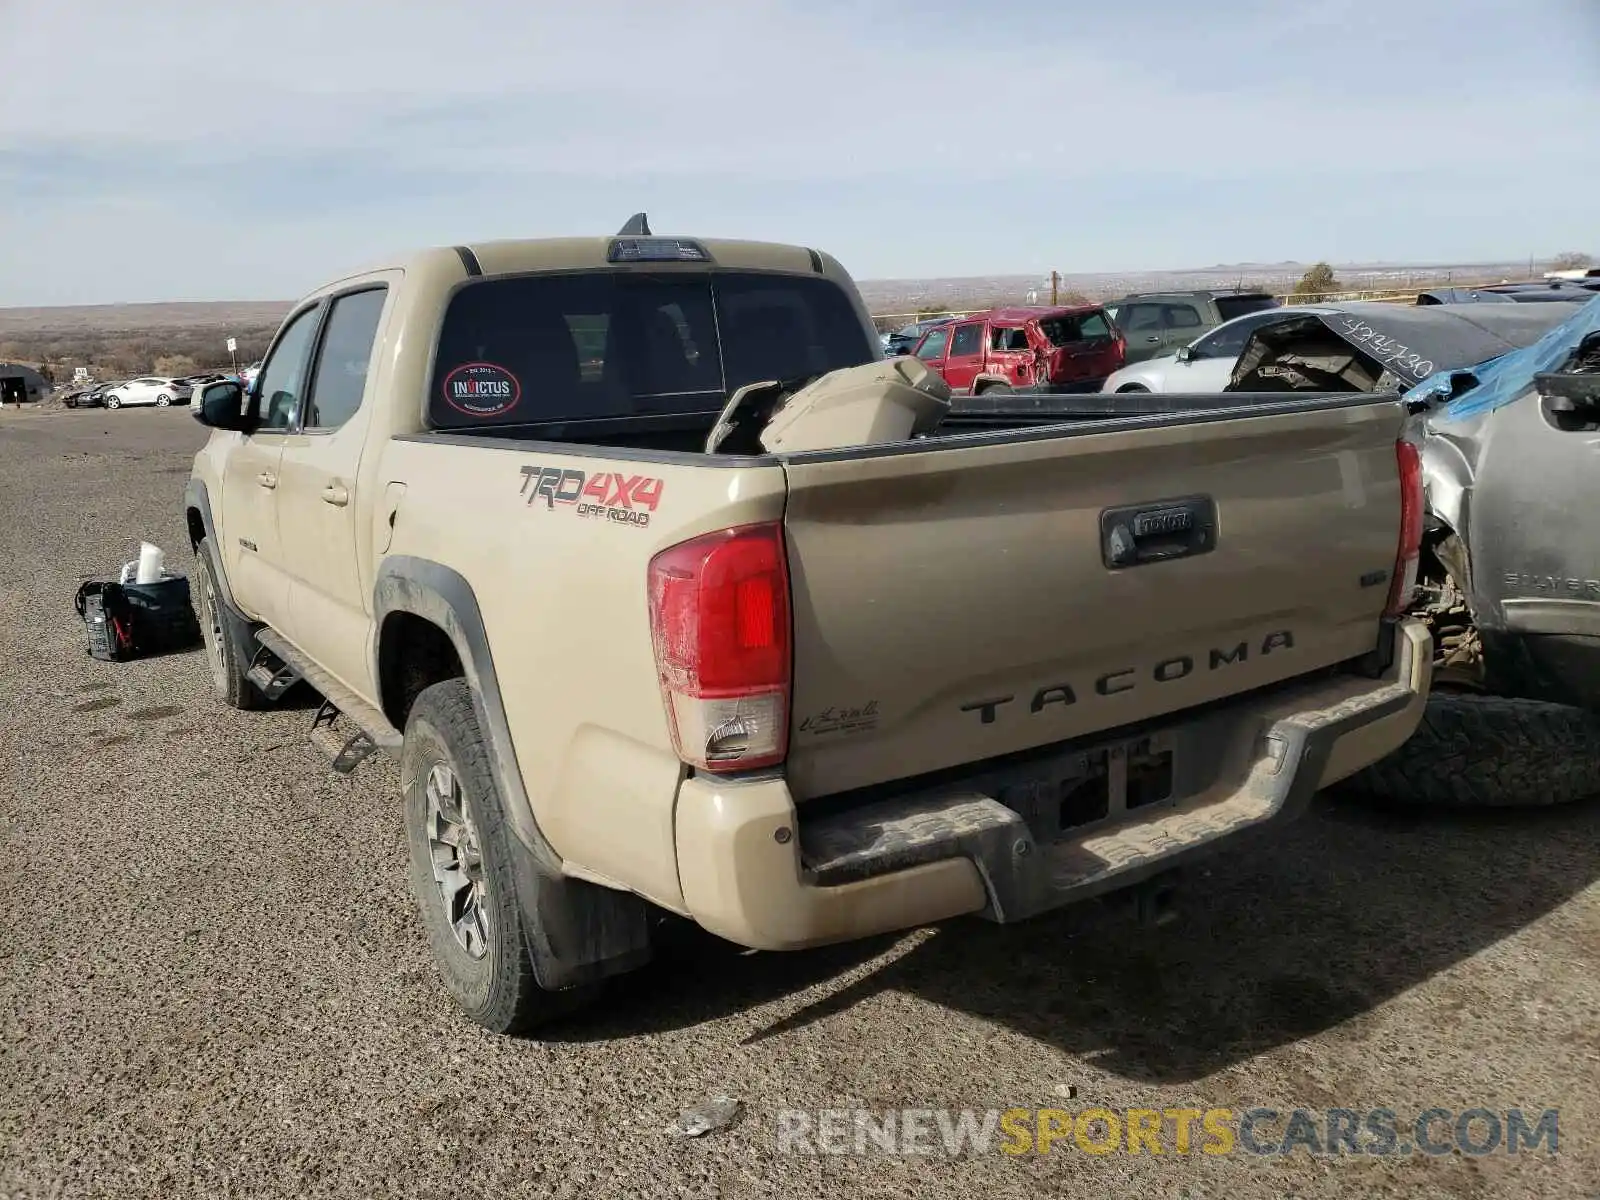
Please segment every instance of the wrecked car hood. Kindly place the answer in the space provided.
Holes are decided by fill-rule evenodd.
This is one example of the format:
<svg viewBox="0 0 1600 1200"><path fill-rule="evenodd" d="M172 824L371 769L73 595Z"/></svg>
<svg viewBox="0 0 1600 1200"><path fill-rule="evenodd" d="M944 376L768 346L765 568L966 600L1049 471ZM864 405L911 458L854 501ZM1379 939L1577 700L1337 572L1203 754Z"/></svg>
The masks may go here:
<svg viewBox="0 0 1600 1200"><path fill-rule="evenodd" d="M1561 304L1521 305L1484 304L1411 306L1376 302L1358 302L1326 306L1320 311L1257 329L1246 344L1225 391L1335 390L1342 391L1406 390L1438 373L1473 367L1534 343L1570 316L1577 306Z"/></svg>
<svg viewBox="0 0 1600 1200"><path fill-rule="evenodd" d="M1536 341L1492 360L1452 369L1443 369L1414 386L1405 394L1405 400L1446 405L1436 411L1431 421L1461 420L1497 409L1517 398L1530 387L1536 374L1552 370L1573 354L1585 338L1600 331L1600 295L1579 307L1557 326L1549 329ZM1547 306L1527 306L1543 311Z"/></svg>
<svg viewBox="0 0 1600 1200"><path fill-rule="evenodd" d="M1428 517L1454 530L1463 530L1469 496L1475 487L1488 424L1496 412L1530 393L1536 375L1557 369L1572 358L1586 339L1600 332L1600 299L1583 305L1534 343L1472 367L1441 371L1409 389L1403 399L1414 409L1428 408L1421 451ZM1569 306L1534 305L1538 309Z"/></svg>

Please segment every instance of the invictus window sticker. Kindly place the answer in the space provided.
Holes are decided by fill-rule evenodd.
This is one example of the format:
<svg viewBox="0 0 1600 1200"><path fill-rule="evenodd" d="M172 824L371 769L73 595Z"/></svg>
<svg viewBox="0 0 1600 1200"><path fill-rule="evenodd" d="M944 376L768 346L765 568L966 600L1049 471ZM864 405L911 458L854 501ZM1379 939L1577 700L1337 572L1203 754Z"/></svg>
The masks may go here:
<svg viewBox="0 0 1600 1200"><path fill-rule="evenodd" d="M442 387L444 400L456 410L470 416L482 418L498 416L509 411L517 405L521 396L520 382L507 370L497 365L484 362L473 362L456 367L445 376Z"/></svg>

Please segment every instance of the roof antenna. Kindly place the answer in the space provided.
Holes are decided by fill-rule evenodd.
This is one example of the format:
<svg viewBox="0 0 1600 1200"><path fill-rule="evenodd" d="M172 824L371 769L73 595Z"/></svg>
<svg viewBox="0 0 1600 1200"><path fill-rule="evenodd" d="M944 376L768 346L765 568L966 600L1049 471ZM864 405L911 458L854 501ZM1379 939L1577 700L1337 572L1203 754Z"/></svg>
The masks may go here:
<svg viewBox="0 0 1600 1200"><path fill-rule="evenodd" d="M618 232L617 236L651 236L647 214L640 212L631 217Z"/></svg>

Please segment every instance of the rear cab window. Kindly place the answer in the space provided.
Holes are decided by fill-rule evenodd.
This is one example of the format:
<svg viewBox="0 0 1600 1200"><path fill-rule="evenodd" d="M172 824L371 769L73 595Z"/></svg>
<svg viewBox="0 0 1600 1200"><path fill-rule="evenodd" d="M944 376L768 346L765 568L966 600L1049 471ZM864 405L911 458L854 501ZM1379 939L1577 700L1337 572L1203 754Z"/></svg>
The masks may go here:
<svg viewBox="0 0 1600 1200"><path fill-rule="evenodd" d="M561 425L618 418L675 417L710 423L738 387L765 380L798 380L871 361L875 351L848 295L833 282L818 277L760 273L614 270L489 278L466 283L449 301L441 328L427 406L428 424L439 431L535 424Z"/></svg>

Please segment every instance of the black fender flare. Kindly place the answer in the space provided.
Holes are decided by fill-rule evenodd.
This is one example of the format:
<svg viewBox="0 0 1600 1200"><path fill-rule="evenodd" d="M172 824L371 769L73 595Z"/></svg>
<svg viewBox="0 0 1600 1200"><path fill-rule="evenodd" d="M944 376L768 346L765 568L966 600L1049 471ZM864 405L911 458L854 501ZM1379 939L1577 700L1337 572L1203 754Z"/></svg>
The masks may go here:
<svg viewBox="0 0 1600 1200"><path fill-rule="evenodd" d="M237 651L248 665L256 650L256 631L260 626L244 613L235 600L225 569L206 485L202 480L191 478L185 486L185 517L191 510L198 513L203 530L207 555L219 595L221 615L227 636L235 643ZM201 547L190 530L191 549L198 557Z"/></svg>
<svg viewBox="0 0 1600 1200"><path fill-rule="evenodd" d="M230 613L238 616L240 611L231 591L231 585L222 566L222 561L218 548L219 544L206 484L201 479L191 478L185 486L184 499L185 512L193 510L198 512L209 549L213 573L223 601ZM198 554L199 546L191 533L191 550Z"/></svg>
<svg viewBox="0 0 1600 1200"><path fill-rule="evenodd" d="M640 897L563 874L561 859L539 829L520 770L479 605L470 583L458 572L437 562L413 556L395 555L383 559L374 580L374 636L370 649L373 679L380 684L382 629L389 615L405 612L427 621L443 631L453 644L471 692L476 716L486 737L491 767L505 802L507 820L511 829L515 880L530 955L541 986L551 991L582 984L638 967L650 957L649 907Z"/></svg>

